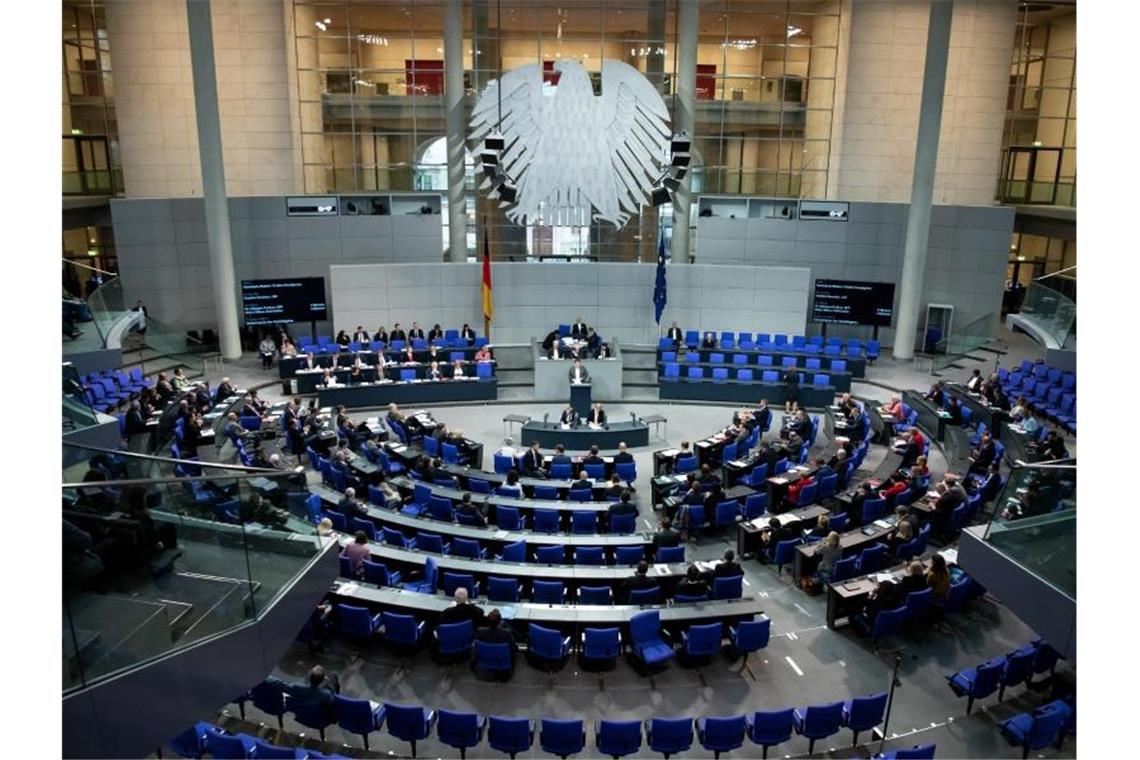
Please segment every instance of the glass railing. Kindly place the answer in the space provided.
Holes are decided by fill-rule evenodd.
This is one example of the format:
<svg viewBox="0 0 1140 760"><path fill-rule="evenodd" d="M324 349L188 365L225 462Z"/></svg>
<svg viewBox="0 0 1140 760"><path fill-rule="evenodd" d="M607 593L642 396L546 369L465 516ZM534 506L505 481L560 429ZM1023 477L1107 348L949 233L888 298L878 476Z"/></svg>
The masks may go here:
<svg viewBox="0 0 1140 760"><path fill-rule="evenodd" d="M1028 570L1075 600L1077 585L1076 542L1076 496L1077 474L1076 460L1014 466L1000 497L995 502L994 513L987 527L984 540Z"/></svg>
<svg viewBox="0 0 1140 760"><path fill-rule="evenodd" d="M1035 280L1028 287L1019 312L1020 316L1024 319L1032 321L1035 326L1055 341L1057 346L1064 346L1073 328L1076 318L1076 303L1056 290Z"/></svg>
<svg viewBox="0 0 1140 760"><path fill-rule="evenodd" d="M197 463L177 465L183 477L135 478L135 473L172 469L176 463L123 453L90 449L79 481L65 482L62 491L63 552L63 690L75 689L250 621L263 612L316 557L327 539L319 539L305 516L308 493L302 472L259 471Z"/></svg>
<svg viewBox="0 0 1140 760"><path fill-rule="evenodd" d="M932 363L932 371L937 372L947 368L958 360L977 350L995 338L997 319L994 313L990 312L968 323L960 328L955 327L950 335L939 342Z"/></svg>
<svg viewBox="0 0 1140 760"><path fill-rule="evenodd" d="M123 295L121 280L116 276L105 282L95 290L87 300L95 326L104 346L113 326L126 312Z"/></svg>

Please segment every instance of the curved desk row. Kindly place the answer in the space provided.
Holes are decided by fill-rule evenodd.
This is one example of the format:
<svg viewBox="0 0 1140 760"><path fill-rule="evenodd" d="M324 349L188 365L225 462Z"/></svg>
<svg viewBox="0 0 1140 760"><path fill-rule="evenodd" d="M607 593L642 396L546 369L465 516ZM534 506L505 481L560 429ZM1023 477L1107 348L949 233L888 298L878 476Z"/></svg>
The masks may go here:
<svg viewBox="0 0 1140 760"><path fill-rule="evenodd" d="M525 584L534 581L562 581L569 590L580 586L619 585L634 575L632 568L624 566L584 565L543 565L532 563L517 563L492 560L478 560L416 551L380 543L368 543L373 559L386 565L389 570L423 571L427 558L434 558L438 567L438 587L443 588L444 573L472 574L476 580L484 580L489 576L514 578ZM669 597L678 582L685 577L688 565L682 563L652 565L648 576L659 583L664 597ZM346 536L340 536L342 546L352 540Z"/></svg>
<svg viewBox="0 0 1140 760"><path fill-rule="evenodd" d="M492 504L516 508L528 511L543 509L568 512L576 511L602 513L607 512L613 501L595 501L579 502L575 501L519 498L493 494L485 494L467 491L433 483L427 483L402 476L390 479L391 484L405 494L412 494L417 485L428 487L432 496L446 498L454 502L461 501L465 495L470 495L474 504Z"/></svg>
<svg viewBox="0 0 1140 760"><path fill-rule="evenodd" d="M469 484L471 478L484 481L493 489L506 482L506 475L458 465L444 463L439 469L448 474L458 478L461 486L467 490L471 490ZM520 477L518 482L527 498L533 498L534 488L539 486L557 489L559 500L567 499L573 480L569 479L546 479L530 477ZM608 481L593 481L592 491L594 500L602 500L604 491L612 485ZM574 471L579 471L583 468L579 463Z"/></svg>
<svg viewBox="0 0 1140 760"><path fill-rule="evenodd" d="M953 424L949 418L949 414L935 406L916 391L905 390L902 395L902 401L917 413L917 424L925 435L935 441L941 446L949 471L963 474L969 469L970 463L969 457L971 452L968 433L959 425Z"/></svg>
<svg viewBox="0 0 1140 760"><path fill-rule="evenodd" d="M660 382L659 397L663 400L695 400L755 404L760 398L766 398L771 404L783 404L788 396L788 388L784 383L742 382L732 380L715 382L710 379L692 380L683 377L677 380ZM833 386L799 386L796 391L799 406L814 408L829 406L837 395Z"/></svg>
<svg viewBox="0 0 1140 760"><path fill-rule="evenodd" d="M587 627L619 626L627 633L630 619L639 612L658 610L662 627L674 632L691 625L716 621L731 623L752 619L764 612L759 600L749 597L744 598L672 605L555 605L527 603L497 603L477 600L477 604L486 611L499 608L504 620L517 627L526 627L530 622L559 629L566 633ZM440 594L428 594L350 581L341 579L333 583L330 593L336 600L410 615L435 622L443 611L452 605L452 600Z"/></svg>
<svg viewBox="0 0 1140 760"><path fill-rule="evenodd" d="M381 352L390 361L402 361L405 355L403 350L387 350L380 352L365 350L354 352L344 348L338 353L314 353L314 361L320 367L331 367L335 358L338 367L350 367L358 356L363 364L373 366L377 364ZM414 349L413 354L418 361L431 361L450 362L452 354L462 355L464 361L471 361L478 349L472 345L459 348L439 348L433 360L430 349ZM280 357L278 364L279 377L285 379L293 377L305 363L305 351L301 349L296 357Z"/></svg>
<svg viewBox="0 0 1140 760"><path fill-rule="evenodd" d="M338 384L346 386L376 382L378 376L393 382L409 382L405 375L415 380L428 380L430 373L430 364L393 364L382 368L370 366L362 368L358 379L353 380L351 367L339 367L332 372ZM297 371L294 377L298 393L307 394L316 392L324 384L324 369L319 369ZM485 380L495 377L495 364L491 362L478 363L465 362L463 368L466 381L473 379ZM453 364L443 361L439 366L440 375L446 380L453 380ZM488 373L484 378L477 375L481 367L486 367L481 372Z"/></svg>
<svg viewBox="0 0 1140 760"><path fill-rule="evenodd" d="M348 408L379 408L393 402L402 405L466 401L493 400L497 398L497 379L477 380L379 383L366 385L323 387L317 389L318 403L321 407L343 405Z"/></svg>
<svg viewBox="0 0 1140 760"><path fill-rule="evenodd" d="M567 450L584 451L595 445L602 449L616 449L623 442L630 447L649 446L649 427L646 423L626 421L610 423L603 428L594 429L585 425L564 429L558 424L531 420L522 426L520 440L523 445L528 445L533 441L537 440L542 448L552 448L561 442Z"/></svg>
<svg viewBox="0 0 1140 760"><path fill-rule="evenodd" d="M795 360L799 368L803 368L806 359L817 358L826 366L830 366L830 361L837 360L846 362L847 370L855 378L864 378L866 373L866 358L850 356L843 354L826 354L822 352L811 353L790 350L726 349L721 348L711 349L700 348L687 351L687 355L698 354L701 363L709 363L711 354L721 354L730 360L733 354L744 354L748 359L744 367L766 369L781 369L785 357ZM773 356L773 367L759 365L759 356ZM658 362L662 361L661 355L674 349L663 349L659 347L656 352Z"/></svg>
<svg viewBox="0 0 1140 760"><path fill-rule="evenodd" d="M699 367L703 369L706 377L711 377L714 369L726 369L730 378L736 378L738 370L749 370L758 378L763 370L775 371L782 373L784 368L780 367L734 364L723 362L670 362L658 361L658 379L660 383L665 378L665 367L667 363L679 364L683 375L687 375L687 367ZM851 391L852 375L849 371L837 371L826 368L809 368L799 367L800 385L810 384L811 377L816 374L822 374L828 376L831 385L838 393Z"/></svg>

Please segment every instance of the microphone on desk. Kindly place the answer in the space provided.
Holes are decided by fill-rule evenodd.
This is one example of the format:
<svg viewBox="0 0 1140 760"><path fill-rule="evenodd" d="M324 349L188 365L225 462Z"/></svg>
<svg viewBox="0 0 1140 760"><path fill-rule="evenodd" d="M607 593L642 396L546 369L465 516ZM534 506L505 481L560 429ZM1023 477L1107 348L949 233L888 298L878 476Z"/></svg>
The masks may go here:
<svg viewBox="0 0 1140 760"><path fill-rule="evenodd" d="M547 412L548 413L544 413L543 420L543 425L548 424L549 413Z"/></svg>

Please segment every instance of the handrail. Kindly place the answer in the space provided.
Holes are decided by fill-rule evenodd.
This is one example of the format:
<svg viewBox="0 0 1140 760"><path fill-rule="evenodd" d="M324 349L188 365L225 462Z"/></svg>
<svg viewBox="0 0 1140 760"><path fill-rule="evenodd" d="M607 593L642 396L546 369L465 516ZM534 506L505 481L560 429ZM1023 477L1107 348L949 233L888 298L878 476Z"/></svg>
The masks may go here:
<svg viewBox="0 0 1140 760"><path fill-rule="evenodd" d="M64 257L61 258L63 262L74 266L90 270L102 274L117 277L119 273L105 270Z"/></svg>
<svg viewBox="0 0 1140 760"><path fill-rule="evenodd" d="M232 470L241 473L279 473L293 472L271 469L257 468L238 465L208 462L196 460L179 459L135 452L103 448L80 443L67 442L65 445L76 448L121 457L180 465L189 463L197 467L209 467L217 469ZM109 481L98 481L101 483Z"/></svg>
<svg viewBox="0 0 1140 760"><path fill-rule="evenodd" d="M1040 277L1034 278L1034 281L1039 281L1047 279L1052 277L1061 275L1071 270L1075 270L1078 265L1074 265L1048 274L1043 275Z"/></svg>
<svg viewBox="0 0 1140 760"><path fill-rule="evenodd" d="M61 484L61 489L104 488L134 485L145 485L168 484L172 482L184 483L182 482L216 480L218 476L199 475L197 476L150 478L97 481ZM304 470L301 466L294 470L286 471L279 471L261 470L225 476L229 480L251 480L261 478L267 478L275 474L279 477L292 477Z"/></svg>

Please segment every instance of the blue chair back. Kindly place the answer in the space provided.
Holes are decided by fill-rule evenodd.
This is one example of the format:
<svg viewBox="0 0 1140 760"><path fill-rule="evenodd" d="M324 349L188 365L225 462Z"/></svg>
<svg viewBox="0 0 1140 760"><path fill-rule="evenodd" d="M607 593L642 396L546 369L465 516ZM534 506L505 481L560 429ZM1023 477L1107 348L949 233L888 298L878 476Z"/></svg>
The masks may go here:
<svg viewBox="0 0 1140 760"><path fill-rule="evenodd" d="M618 546L615 551L615 565L634 565L646 558L643 546Z"/></svg>
<svg viewBox="0 0 1140 760"><path fill-rule="evenodd" d="M474 639L474 623L470 620L449 624L442 624L437 626L435 633L440 654L446 655L461 654L469 651Z"/></svg>
<svg viewBox="0 0 1140 760"><path fill-rule="evenodd" d="M458 573L444 572L443 576L444 582L444 591L446 595L450 597L454 595L456 589L460 587L466 588L471 599L477 598L478 594L478 586L471 574L465 573Z"/></svg>
<svg viewBox="0 0 1140 760"><path fill-rule="evenodd" d="M641 722L636 720L630 721L619 721L599 720L596 726L595 744L599 753L613 757L622 757L638 752L641 748L642 743Z"/></svg>
<svg viewBox="0 0 1140 760"><path fill-rule="evenodd" d="M498 602L518 602L520 598L519 584L515 578L507 578L492 576L487 577L487 596L489 601Z"/></svg>
<svg viewBox="0 0 1140 760"><path fill-rule="evenodd" d="M610 532L614 534L631 534L635 532L636 526L637 515L633 514L614 515L610 520Z"/></svg>
<svg viewBox="0 0 1140 760"><path fill-rule="evenodd" d="M513 457L506 455L496 453L493 458L494 462L494 471L498 474L507 474L510 470L515 468L515 461Z"/></svg>
<svg viewBox="0 0 1140 760"><path fill-rule="evenodd" d="M543 718L541 722L540 739L540 745L544 752L565 758L572 754L580 753L585 748L586 738L584 723L582 719L553 719Z"/></svg>
<svg viewBox="0 0 1140 760"><path fill-rule="evenodd" d="M604 463L598 463L596 464L587 464L583 467L590 477L596 480L603 480L605 477L605 467Z"/></svg>
<svg viewBox="0 0 1140 760"><path fill-rule="evenodd" d="M597 532L597 513L592 511L578 510L571 513L571 532L574 534L593 534ZM572 497L574 492L570 491Z"/></svg>
<svg viewBox="0 0 1140 760"><path fill-rule="evenodd" d="M849 702L844 711L844 721L845 725L855 731L862 731L870 729L880 724L883 720L888 697L887 691L853 699Z"/></svg>
<svg viewBox="0 0 1140 760"><path fill-rule="evenodd" d="M565 546L561 544L547 546L541 546L536 548L536 562L540 564L564 564L565 560Z"/></svg>
<svg viewBox="0 0 1140 760"><path fill-rule="evenodd" d="M742 597L742 589L743 575L728 577L720 577L714 578L712 590L712 599L733 599Z"/></svg>
<svg viewBox="0 0 1140 760"><path fill-rule="evenodd" d="M748 722L749 726L749 737L753 743L766 747L778 745L791 739L794 722L794 712L792 708L772 711L758 711L752 714Z"/></svg>
<svg viewBox="0 0 1140 760"><path fill-rule="evenodd" d="M496 521L500 529L510 531L520 531L524 529L523 522L518 508L500 505L495 505Z"/></svg>
<svg viewBox="0 0 1140 760"><path fill-rule="evenodd" d="M692 656L709 656L719 651L723 633L723 628L721 622L690 626L685 633L684 640L684 645L686 653Z"/></svg>
<svg viewBox="0 0 1140 760"><path fill-rule="evenodd" d="M406 741L414 741L426 738L430 731L429 712L419 705L404 705L385 702L384 707L388 733L396 738Z"/></svg>
<svg viewBox="0 0 1140 760"><path fill-rule="evenodd" d="M563 604L565 595L564 583L561 581L547 581L535 580L532 585L532 598L534 603L557 604Z"/></svg>
<svg viewBox="0 0 1140 760"><path fill-rule="evenodd" d="M665 754L678 754L688 751L691 747L693 736L693 718L659 718L655 717L650 719L647 729L648 745L651 750Z"/></svg>
<svg viewBox="0 0 1140 760"><path fill-rule="evenodd" d="M838 560L834 564L830 581L833 583L844 581L854 577L858 574L857 569L859 560L858 556L854 556Z"/></svg>
<svg viewBox="0 0 1140 760"><path fill-rule="evenodd" d="M458 537L453 539L451 546L451 552L452 556L461 557L472 559L481 559L483 555L481 547L477 540Z"/></svg>
<svg viewBox="0 0 1140 760"><path fill-rule="evenodd" d="M558 660L566 656L569 650L569 637L565 637L558 631L531 623L528 628L528 651L534 656L545 659Z"/></svg>
<svg viewBox="0 0 1140 760"><path fill-rule="evenodd" d="M500 561L522 563L526 562L527 545L525 541L518 541L504 546L500 557Z"/></svg>
<svg viewBox="0 0 1140 760"><path fill-rule="evenodd" d="M604 564L604 552L602 547L577 547L574 551L574 565L586 565L599 566Z"/></svg>
<svg viewBox="0 0 1140 760"><path fill-rule="evenodd" d="M743 745L746 728L746 720L744 715L726 717L711 717L698 721L699 736L701 745L707 750L718 753L730 751Z"/></svg>
<svg viewBox="0 0 1140 760"><path fill-rule="evenodd" d="M529 750L533 742L534 727L532 722L525 718L509 718L497 716L490 716L488 720L488 743L491 748L512 756Z"/></svg>
<svg viewBox="0 0 1140 760"><path fill-rule="evenodd" d="M549 509L534 509L534 515L533 530L538 533L557 533L560 529L560 520L558 511Z"/></svg>
<svg viewBox="0 0 1140 760"><path fill-rule="evenodd" d="M579 589L579 604L611 605L613 600L612 590L607 586L581 586Z"/></svg>
<svg viewBox="0 0 1140 760"><path fill-rule="evenodd" d="M887 553L887 546L881 543L877 543L872 546L863 549L859 556L858 570L860 574L864 574L882 569Z"/></svg>
<svg viewBox="0 0 1140 760"><path fill-rule="evenodd" d="M412 615L406 615L385 611L381 613L385 640L393 644L410 646L418 643L424 629L423 623L418 623Z"/></svg>
<svg viewBox="0 0 1140 760"><path fill-rule="evenodd" d="M645 605L658 603L660 599L660 590L658 586L649 588L635 589L630 592L629 599L629 604L634 605Z"/></svg>
<svg viewBox="0 0 1140 760"><path fill-rule="evenodd" d="M842 714L844 702L833 702L835 703L807 706L803 714L803 724L799 731L802 735L811 739L825 738L838 732Z"/></svg>
<svg viewBox="0 0 1140 760"><path fill-rule="evenodd" d="M743 621L730 630L730 638L734 647L741 652L753 652L765 648L768 644L770 639L771 619L765 617L759 620Z"/></svg>
<svg viewBox="0 0 1140 760"><path fill-rule="evenodd" d="M444 745L463 750L477 746L481 743L487 720L477 714L439 709L437 715L436 733L438 738Z"/></svg>
<svg viewBox="0 0 1140 760"><path fill-rule="evenodd" d="M890 750L883 755L883 760L932 760L935 758L936 744L932 743L927 745L917 745L913 747L894 750Z"/></svg>
<svg viewBox="0 0 1140 760"><path fill-rule="evenodd" d="M550 477L553 479L567 479L571 478L573 465L569 463L553 463L550 468Z"/></svg>
<svg viewBox="0 0 1140 760"><path fill-rule="evenodd" d="M748 520L754 519L760 516L766 512L768 504L768 495L766 492L749 495L746 499L743 509L743 517ZM764 475L766 478L766 467Z"/></svg>
<svg viewBox="0 0 1140 760"><path fill-rule="evenodd" d="M674 547L659 547L656 553L656 561L659 563L683 563L685 560L685 549L683 545Z"/></svg>

